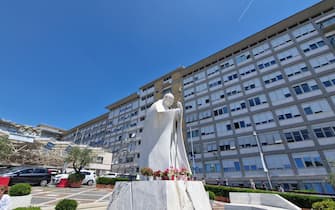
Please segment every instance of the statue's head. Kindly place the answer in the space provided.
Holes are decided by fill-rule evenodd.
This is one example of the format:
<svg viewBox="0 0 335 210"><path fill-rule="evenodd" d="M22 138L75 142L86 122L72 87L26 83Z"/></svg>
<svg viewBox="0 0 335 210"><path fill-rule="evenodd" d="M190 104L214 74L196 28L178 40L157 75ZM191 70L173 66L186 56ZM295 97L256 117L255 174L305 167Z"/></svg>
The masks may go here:
<svg viewBox="0 0 335 210"><path fill-rule="evenodd" d="M163 100L163 104L168 107L171 107L174 102L174 98L173 94L169 93L168 93L164 95Z"/></svg>

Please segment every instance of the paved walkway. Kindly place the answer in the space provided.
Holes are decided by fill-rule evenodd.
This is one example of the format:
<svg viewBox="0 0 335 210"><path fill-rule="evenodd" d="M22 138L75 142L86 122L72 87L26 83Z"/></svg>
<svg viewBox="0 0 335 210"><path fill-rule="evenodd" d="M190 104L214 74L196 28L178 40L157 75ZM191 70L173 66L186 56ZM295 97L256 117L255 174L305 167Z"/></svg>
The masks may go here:
<svg viewBox="0 0 335 210"><path fill-rule="evenodd" d="M53 210L55 206L60 200L65 199L72 199L76 200L79 204L78 209L83 209L90 210L88 209L97 210L102 210L107 208L108 203L112 190L110 189L98 189L94 186L83 186L80 188L67 188L45 187L32 187L32 206L37 206L42 207L42 210ZM224 210L222 202L215 201L213 205L213 210Z"/></svg>
<svg viewBox="0 0 335 210"><path fill-rule="evenodd" d="M52 207L56 205L60 200L65 199L73 199L77 201L79 205L95 203L100 203L98 202L104 203L108 202L110 196L113 190L109 189L98 189L93 186L89 187L87 186L83 186L80 188L67 188L45 187L32 187L32 206L39 206L43 209L49 209L47 207Z"/></svg>

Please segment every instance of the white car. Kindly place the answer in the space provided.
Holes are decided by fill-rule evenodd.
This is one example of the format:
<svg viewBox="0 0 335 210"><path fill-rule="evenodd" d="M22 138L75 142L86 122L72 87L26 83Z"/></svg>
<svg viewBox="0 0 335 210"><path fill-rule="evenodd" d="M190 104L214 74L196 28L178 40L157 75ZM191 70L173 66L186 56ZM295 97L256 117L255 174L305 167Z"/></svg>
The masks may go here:
<svg viewBox="0 0 335 210"><path fill-rule="evenodd" d="M119 173L111 172L109 172L105 174L100 177L114 178L119 177Z"/></svg>
<svg viewBox="0 0 335 210"><path fill-rule="evenodd" d="M86 184L90 186L94 184L96 179L96 176L95 171L83 170L81 170L80 173L85 175L85 177L83 181L82 180L82 184ZM59 183L61 179L67 179L69 175L69 174L58 174L60 175L56 175L52 180L52 183L57 184ZM73 172L75 171L71 172L70 173L70 174L75 173Z"/></svg>

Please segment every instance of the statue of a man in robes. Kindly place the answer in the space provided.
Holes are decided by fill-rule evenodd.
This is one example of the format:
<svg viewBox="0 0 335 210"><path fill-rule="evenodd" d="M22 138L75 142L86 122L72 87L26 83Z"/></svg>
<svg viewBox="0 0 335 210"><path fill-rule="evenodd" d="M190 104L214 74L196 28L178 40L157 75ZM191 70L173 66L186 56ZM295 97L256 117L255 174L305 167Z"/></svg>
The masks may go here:
<svg viewBox="0 0 335 210"><path fill-rule="evenodd" d="M170 108L174 102L174 97L171 93L167 93L164 97L153 104L147 111L143 132L142 141L140 151L139 168L148 167L155 171L160 170L164 170L172 167L178 169L184 168L188 171L191 172L184 144L182 129L183 109L181 102L177 101L177 108Z"/></svg>

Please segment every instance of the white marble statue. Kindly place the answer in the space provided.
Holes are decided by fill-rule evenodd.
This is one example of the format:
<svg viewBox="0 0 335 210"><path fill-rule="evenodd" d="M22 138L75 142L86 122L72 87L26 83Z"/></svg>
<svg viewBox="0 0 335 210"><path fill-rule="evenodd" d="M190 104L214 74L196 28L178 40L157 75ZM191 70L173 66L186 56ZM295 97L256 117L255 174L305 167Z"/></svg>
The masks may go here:
<svg viewBox="0 0 335 210"><path fill-rule="evenodd" d="M191 172L184 144L182 129L183 109L181 102L177 102L177 108L171 108L174 101L174 97L171 93L167 93L164 97L153 104L147 111L146 120L145 118L142 140L140 152L139 168L148 167L155 171L160 170L162 171L171 167L178 169L184 168Z"/></svg>

